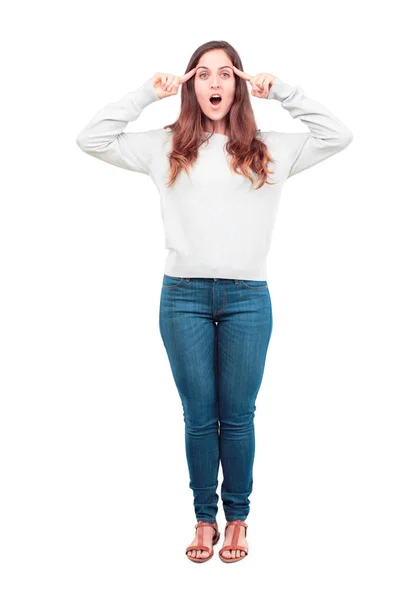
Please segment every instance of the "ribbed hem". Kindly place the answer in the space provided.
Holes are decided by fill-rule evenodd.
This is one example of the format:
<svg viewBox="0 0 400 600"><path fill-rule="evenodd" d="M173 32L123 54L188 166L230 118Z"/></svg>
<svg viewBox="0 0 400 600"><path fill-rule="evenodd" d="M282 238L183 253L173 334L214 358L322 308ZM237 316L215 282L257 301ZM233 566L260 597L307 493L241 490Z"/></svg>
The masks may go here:
<svg viewBox="0 0 400 600"><path fill-rule="evenodd" d="M287 98L293 92L295 88L277 77L274 82L269 91L268 99L273 99L277 100L281 102Z"/></svg>
<svg viewBox="0 0 400 600"><path fill-rule="evenodd" d="M139 88L135 91L135 95L134 102L136 106L139 110L143 110L146 106L153 102L157 100L161 100L158 95L152 83L152 77Z"/></svg>

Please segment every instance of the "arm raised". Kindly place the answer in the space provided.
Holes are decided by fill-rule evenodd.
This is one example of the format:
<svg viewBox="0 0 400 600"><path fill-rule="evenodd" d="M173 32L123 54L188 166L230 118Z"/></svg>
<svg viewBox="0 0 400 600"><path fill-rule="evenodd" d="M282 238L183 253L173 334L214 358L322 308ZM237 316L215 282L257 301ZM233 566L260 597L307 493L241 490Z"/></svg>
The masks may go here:
<svg viewBox="0 0 400 600"><path fill-rule="evenodd" d="M121 168L146 174L150 173L149 166L152 157L159 147L160 134L163 130L154 130L143 132L123 132L129 122L137 120L144 108L150 104L160 99L150 78L138 89L127 94L117 102L108 104L97 113L79 134L76 139L76 143L82 151L94 157Z"/></svg>
<svg viewBox="0 0 400 600"><path fill-rule="evenodd" d="M288 178L328 158L348 146L353 138L352 132L333 114L321 103L306 96L302 87L298 85L292 86L277 77L269 90L268 98L280 101L284 109L288 111L292 118L301 120L308 128L310 132L300 133L280 133L280 143L284 143L284 149L289 158L291 165Z"/></svg>

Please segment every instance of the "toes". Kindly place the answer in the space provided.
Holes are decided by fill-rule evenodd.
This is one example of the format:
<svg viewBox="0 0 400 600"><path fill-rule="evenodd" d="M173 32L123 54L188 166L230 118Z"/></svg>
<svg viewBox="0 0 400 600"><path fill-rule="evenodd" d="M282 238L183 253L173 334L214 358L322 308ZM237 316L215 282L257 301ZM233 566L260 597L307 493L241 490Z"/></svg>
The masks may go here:
<svg viewBox="0 0 400 600"><path fill-rule="evenodd" d="M206 558L210 555L209 554L207 551L197 550L192 550L188 552L188 554L189 556L195 558Z"/></svg>
<svg viewBox="0 0 400 600"><path fill-rule="evenodd" d="M245 552L240 550L234 550L230 551L228 550L221 553L224 558L239 558L245 556Z"/></svg>

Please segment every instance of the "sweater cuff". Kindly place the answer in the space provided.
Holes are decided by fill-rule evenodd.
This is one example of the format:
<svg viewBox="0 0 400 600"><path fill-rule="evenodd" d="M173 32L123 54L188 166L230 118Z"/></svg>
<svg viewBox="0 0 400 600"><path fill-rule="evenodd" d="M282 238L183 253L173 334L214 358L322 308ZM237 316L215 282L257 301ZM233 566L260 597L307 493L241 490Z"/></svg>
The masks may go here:
<svg viewBox="0 0 400 600"><path fill-rule="evenodd" d="M281 102L287 98L294 90L295 88L277 77L276 76L275 80L270 89L267 99L275 99Z"/></svg>
<svg viewBox="0 0 400 600"><path fill-rule="evenodd" d="M134 103L139 110L143 110L146 106L155 101L161 99L158 95L152 83L152 77L139 88L134 92Z"/></svg>

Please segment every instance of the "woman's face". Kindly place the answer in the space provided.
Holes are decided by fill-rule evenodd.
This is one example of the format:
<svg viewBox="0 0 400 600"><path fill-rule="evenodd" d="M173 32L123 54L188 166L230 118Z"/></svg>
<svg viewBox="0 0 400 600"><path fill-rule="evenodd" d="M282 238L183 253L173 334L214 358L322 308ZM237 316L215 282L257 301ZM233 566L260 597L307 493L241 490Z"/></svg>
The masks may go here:
<svg viewBox="0 0 400 600"><path fill-rule="evenodd" d="M214 121L215 132L220 133L225 133L225 117L229 111L233 102L235 94L235 76L232 67L232 62L226 53L221 49L216 49L203 54L196 66L197 70L195 76L194 84L196 96L202 111L206 118L206 128L213 129L213 125L209 122ZM210 98L214 94L218 94L221 98L218 104L214 105L211 103Z"/></svg>

